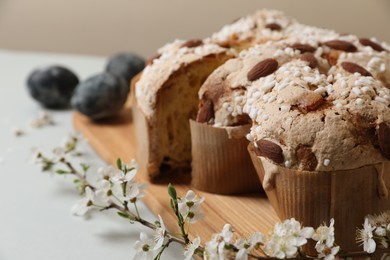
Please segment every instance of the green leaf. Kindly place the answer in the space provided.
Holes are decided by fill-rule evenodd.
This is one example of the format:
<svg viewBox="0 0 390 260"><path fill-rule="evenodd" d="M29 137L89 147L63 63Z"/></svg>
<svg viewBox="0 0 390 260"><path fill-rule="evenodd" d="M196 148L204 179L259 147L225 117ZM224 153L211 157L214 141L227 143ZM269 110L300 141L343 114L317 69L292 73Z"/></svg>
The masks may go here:
<svg viewBox="0 0 390 260"><path fill-rule="evenodd" d="M70 172L60 169L59 169L55 171L57 172L55 173L60 174L67 174Z"/></svg>
<svg viewBox="0 0 390 260"><path fill-rule="evenodd" d="M77 139L76 142L73 138L72 141L69 142L65 144L65 149L66 147L65 153L67 154L72 152L76 149L77 143Z"/></svg>
<svg viewBox="0 0 390 260"><path fill-rule="evenodd" d="M45 172L45 171L49 171L53 168L54 164L52 161L45 159L44 158L44 162L42 166L42 171Z"/></svg>
<svg viewBox="0 0 390 260"><path fill-rule="evenodd" d="M82 168L85 174L88 170L89 170L90 166L86 164L82 163L80 163L80 165Z"/></svg>
<svg viewBox="0 0 390 260"><path fill-rule="evenodd" d="M74 179L73 182L75 184L77 184L81 182L80 179Z"/></svg>
<svg viewBox="0 0 390 260"><path fill-rule="evenodd" d="M117 214L121 217L127 219L131 218L130 217L128 214L118 211Z"/></svg>
<svg viewBox="0 0 390 260"><path fill-rule="evenodd" d="M177 199L177 194L176 190L172 184L170 183L168 186L168 193L170 197L174 200L175 203Z"/></svg>
<svg viewBox="0 0 390 260"><path fill-rule="evenodd" d="M126 219L130 221L131 224L134 224L135 223L133 217L123 212L119 211L117 212L118 216L119 216Z"/></svg>
<svg viewBox="0 0 390 260"><path fill-rule="evenodd" d="M173 199L171 199L170 202L172 210L175 212L175 205Z"/></svg>
<svg viewBox="0 0 390 260"><path fill-rule="evenodd" d="M118 169L122 169L122 162L120 158L118 158L116 162L117 166Z"/></svg>
<svg viewBox="0 0 390 260"><path fill-rule="evenodd" d="M42 170L43 172L51 170L52 167L49 165L44 165L42 168Z"/></svg>

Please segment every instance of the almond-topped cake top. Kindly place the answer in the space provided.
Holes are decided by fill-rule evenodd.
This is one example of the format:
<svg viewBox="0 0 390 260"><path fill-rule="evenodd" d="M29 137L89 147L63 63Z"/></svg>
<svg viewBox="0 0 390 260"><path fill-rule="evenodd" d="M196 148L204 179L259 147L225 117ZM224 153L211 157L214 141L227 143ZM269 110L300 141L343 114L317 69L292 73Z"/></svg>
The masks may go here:
<svg viewBox="0 0 390 260"><path fill-rule="evenodd" d="M172 43L167 44L159 49L157 54L153 59L148 62L148 64L143 71L140 79L135 86L135 93L138 105L146 117L150 117L154 113L157 97L157 93L168 79L172 75L183 67L195 61L200 60L209 55L227 53L228 51L232 56L234 52L214 44L204 44L202 40L190 40L186 41L182 40L176 40Z"/></svg>
<svg viewBox="0 0 390 260"><path fill-rule="evenodd" d="M138 105L147 117L151 116L155 112L156 94L170 76L184 66L209 55L229 52L230 57L236 55L236 51L240 51L250 47L257 43L264 43L270 41L278 41L297 31L307 30L305 26L299 24L293 19L285 15L282 11L263 9L251 15L241 18L234 22L223 27L219 32L215 33L209 38L203 40L199 39L187 40L176 40L160 48L155 56L148 61L146 66L139 81L136 85L135 90Z"/></svg>
<svg viewBox="0 0 390 260"><path fill-rule="evenodd" d="M258 154L286 167L303 170L329 171L356 168L390 159L390 92L389 88L390 78L390 46L375 39L359 38L353 35L341 35L332 31L296 24L289 28L291 35L285 40L262 44L240 53L239 57L228 61L211 75L200 90L201 110L207 108L203 104L211 100L214 111L214 118L208 122L217 126L230 126L252 122L252 127L247 139L254 141Z"/></svg>

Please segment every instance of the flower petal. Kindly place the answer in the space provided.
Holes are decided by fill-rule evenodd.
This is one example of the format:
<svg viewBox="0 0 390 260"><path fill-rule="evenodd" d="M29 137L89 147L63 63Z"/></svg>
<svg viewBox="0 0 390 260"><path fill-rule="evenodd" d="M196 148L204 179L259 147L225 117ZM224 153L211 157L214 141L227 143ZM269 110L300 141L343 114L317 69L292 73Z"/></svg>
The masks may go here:
<svg viewBox="0 0 390 260"><path fill-rule="evenodd" d="M375 252L376 246L376 244L374 240L372 239L368 239L368 241L364 243L364 251L368 252L366 253L371 253Z"/></svg>

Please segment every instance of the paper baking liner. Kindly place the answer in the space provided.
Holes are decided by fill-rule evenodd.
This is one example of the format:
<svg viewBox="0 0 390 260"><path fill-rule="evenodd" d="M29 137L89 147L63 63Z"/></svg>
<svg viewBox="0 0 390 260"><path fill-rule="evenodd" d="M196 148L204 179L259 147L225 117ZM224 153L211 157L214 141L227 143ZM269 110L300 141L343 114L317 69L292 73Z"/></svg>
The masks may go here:
<svg viewBox="0 0 390 260"><path fill-rule="evenodd" d="M249 132L250 125L219 128L190 120L191 137L192 145L192 186L200 190L212 193L223 194L232 194L245 193L262 190L261 185L247 150L248 142L244 136Z"/></svg>
<svg viewBox="0 0 390 260"><path fill-rule="evenodd" d="M295 218L305 226L317 227L324 222L329 224L331 218L335 219L335 241L343 250L351 252L363 249L356 244L356 228L362 228L365 216L369 214L377 214L390 209L390 201L387 190L390 185L390 161L349 170L322 172L299 171L277 166L265 158L256 156L252 142L248 147L249 152L257 172L271 203L281 220ZM315 253L314 247L308 252Z"/></svg>

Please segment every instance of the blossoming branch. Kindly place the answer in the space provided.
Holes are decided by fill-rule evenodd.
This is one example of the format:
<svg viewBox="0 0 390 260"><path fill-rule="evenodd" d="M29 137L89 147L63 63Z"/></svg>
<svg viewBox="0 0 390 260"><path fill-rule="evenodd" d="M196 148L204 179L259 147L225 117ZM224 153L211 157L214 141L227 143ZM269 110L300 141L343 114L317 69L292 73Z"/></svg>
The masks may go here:
<svg viewBox="0 0 390 260"><path fill-rule="evenodd" d="M293 218L276 224L268 234L257 232L245 238L237 237L231 225L226 223L221 232L212 235L211 240L205 242L203 247L199 236L191 240L189 236L191 225L204 218L201 208L204 198L198 196L194 191L190 190L183 196L178 195L176 189L171 185L167 185L171 208L177 219L180 234L174 234L168 231L162 218L158 214L158 220L152 222L145 219L140 215L137 204L145 195L146 184L136 182L137 165L134 160L127 164L118 159L116 167L110 166L103 167L93 174L96 183L92 184L87 177L90 173L89 165L83 164L77 167L71 163L71 156L82 154L77 149L77 145L82 138L78 135L72 135L63 141L61 146L54 148L52 157L48 157L38 150L34 152L34 162L38 164L44 172L53 172L60 175L70 175L74 177L73 181L82 197L72 208L72 213L81 216L92 210L115 210L119 216L127 220L131 223L138 223L152 230L153 236L141 231L139 240L134 243L135 252L134 259L161 259L166 248L172 243L178 243L184 246L182 254L183 259L190 259L195 255L207 259L283 259L288 258L303 259L322 258L327 260L357 256L368 256L376 252L386 257L390 234L390 212L386 212L378 216L367 216L362 229L357 231L357 242L363 246L364 252L347 253L335 244L335 233L334 222L332 218L329 224L324 223L315 229L311 227L304 227ZM307 245L309 240L315 241L315 248L317 256L307 256L302 248Z"/></svg>

